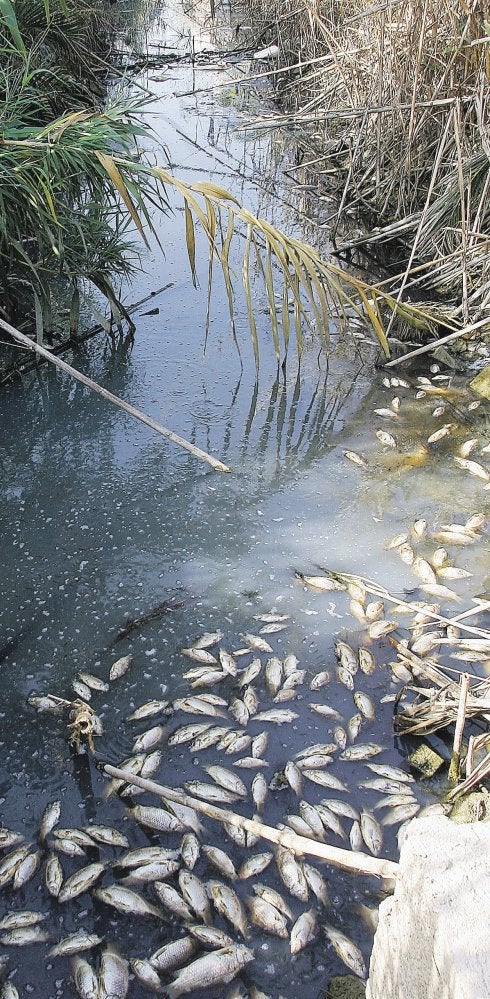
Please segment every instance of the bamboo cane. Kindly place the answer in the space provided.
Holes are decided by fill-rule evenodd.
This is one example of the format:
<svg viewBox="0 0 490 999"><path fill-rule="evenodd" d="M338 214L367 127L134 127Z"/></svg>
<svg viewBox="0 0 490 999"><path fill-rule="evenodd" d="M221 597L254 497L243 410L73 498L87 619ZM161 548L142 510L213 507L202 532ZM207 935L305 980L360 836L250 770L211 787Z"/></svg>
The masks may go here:
<svg viewBox="0 0 490 999"><path fill-rule="evenodd" d="M149 427L191 453L195 457L208 463L216 470L224 472L232 471L228 466L160 424L117 396L110 392L45 348L38 344L4 320L0 318L0 326L16 340L27 348L34 351L77 380Z"/></svg>
<svg viewBox="0 0 490 999"><path fill-rule="evenodd" d="M279 829L268 826L257 819L250 819L228 810L189 796L180 790L164 786L108 764L102 764L102 769L108 776L123 780L132 785L136 785L153 794L170 799L204 814L213 819L246 830L272 842L279 844L299 855L311 855L355 873L390 879L397 875L399 867L397 863L387 860L368 856L358 852L352 852L305 838L285 829Z"/></svg>
<svg viewBox="0 0 490 999"><path fill-rule="evenodd" d="M466 673L461 674L460 695L455 728L453 744L453 751L449 771L449 780L457 783L459 772L461 749L466 712L466 708L470 682L469 675Z"/></svg>

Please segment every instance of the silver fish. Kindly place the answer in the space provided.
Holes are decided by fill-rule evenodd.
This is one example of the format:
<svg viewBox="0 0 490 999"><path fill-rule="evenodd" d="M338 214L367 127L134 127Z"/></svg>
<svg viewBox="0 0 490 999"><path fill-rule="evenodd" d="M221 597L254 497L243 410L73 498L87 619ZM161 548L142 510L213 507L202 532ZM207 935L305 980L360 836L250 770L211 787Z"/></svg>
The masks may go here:
<svg viewBox="0 0 490 999"><path fill-rule="evenodd" d="M95 848L95 841L91 836L82 829L70 828L64 828L60 827L53 831L53 839L56 846L56 840L65 840L74 843L80 847L91 848Z"/></svg>
<svg viewBox="0 0 490 999"><path fill-rule="evenodd" d="M215 949L232 946L234 942L232 938L223 931L213 926L205 926L198 924L188 926L189 931L198 943L207 948Z"/></svg>
<svg viewBox="0 0 490 999"><path fill-rule="evenodd" d="M120 678L127 672L131 665L134 657L130 654L120 658L112 664L109 674L109 680L113 681Z"/></svg>
<svg viewBox="0 0 490 999"><path fill-rule="evenodd" d="M212 988L217 985L231 981L254 957L253 952L243 945L238 944L211 952L193 962L180 972L172 985L164 986L169 999L177 999L182 994L193 991L197 988Z"/></svg>
<svg viewBox="0 0 490 999"><path fill-rule="evenodd" d="M306 822L318 840L324 841L324 827L317 808L303 799L299 804L299 809L300 815L304 822Z"/></svg>
<svg viewBox="0 0 490 999"><path fill-rule="evenodd" d="M278 622L271 622L266 624L261 628L259 633L260 635L269 634L279 633L287 628L287 624Z"/></svg>
<svg viewBox="0 0 490 999"><path fill-rule="evenodd" d="M0 930L8 930L21 928L38 924L46 919L47 914L39 913L33 911L25 910L23 911L11 911L0 920Z"/></svg>
<svg viewBox="0 0 490 999"><path fill-rule="evenodd" d="M383 833L380 825L372 814L365 810L361 813L360 820L360 826L363 839L370 852L376 856L380 853L383 841Z"/></svg>
<svg viewBox="0 0 490 999"><path fill-rule="evenodd" d="M383 751L383 747L375 743L358 743L357 745L349 747L341 753L339 758L342 760L353 761L364 760L377 755Z"/></svg>
<svg viewBox="0 0 490 999"><path fill-rule="evenodd" d="M58 858L55 854L51 854L47 859L44 872L44 878L46 887L49 893L53 897L58 897L63 881L64 876L62 867Z"/></svg>
<svg viewBox="0 0 490 999"><path fill-rule="evenodd" d="M188 832L183 836L180 851L183 863L189 870L193 870L199 858L201 849L200 842L198 838L194 832Z"/></svg>
<svg viewBox="0 0 490 999"><path fill-rule="evenodd" d="M243 637L248 646L253 649L261 652L268 653L272 653L273 649L268 642L259 636L251 634L245 634Z"/></svg>
<svg viewBox="0 0 490 999"><path fill-rule="evenodd" d="M280 912L288 919L293 919L293 914L290 908L278 891L260 883L258 883L253 886L253 890L256 895L268 902Z"/></svg>
<svg viewBox="0 0 490 999"><path fill-rule="evenodd" d="M231 771L219 765L203 766L203 768L213 780L222 787L234 793L245 797L248 793L246 786L238 776Z"/></svg>
<svg viewBox="0 0 490 999"><path fill-rule="evenodd" d="M414 783L415 779L413 776L400 768L392 765L384 764L367 763L366 767L380 776L389 779L404 781L408 783Z"/></svg>
<svg viewBox="0 0 490 999"><path fill-rule="evenodd" d="M231 699L229 708L230 712L238 723L244 727L247 725L250 715L248 708L242 699L236 697Z"/></svg>
<svg viewBox="0 0 490 999"><path fill-rule="evenodd" d="M358 810L352 805L350 803L335 799L328 798L330 799L322 799L321 804L326 807L335 814L355 820L359 820L360 816Z"/></svg>
<svg viewBox="0 0 490 999"><path fill-rule="evenodd" d="M195 913L196 917L209 926L212 924L211 910L208 897L204 886L200 879L194 874L187 870L181 870L178 879L183 898Z"/></svg>
<svg viewBox="0 0 490 999"><path fill-rule="evenodd" d="M252 757L257 758L262 757L267 747L269 737L267 732L263 731L253 738L251 745L250 751Z"/></svg>
<svg viewBox="0 0 490 999"><path fill-rule="evenodd" d="M320 672L314 675L310 683L310 689L315 690L320 689L331 681L331 673L326 670Z"/></svg>
<svg viewBox="0 0 490 999"><path fill-rule="evenodd" d="M353 463L361 467L367 467L368 463L366 459L361 455L351 450L343 450L342 454L349 460Z"/></svg>
<svg viewBox="0 0 490 999"><path fill-rule="evenodd" d="M181 651L186 657L202 664L209 665L214 664L215 666L218 662L216 657L205 649L194 647L184 648Z"/></svg>
<svg viewBox="0 0 490 999"><path fill-rule="evenodd" d="M102 692L109 691L109 684L104 681L100 678L90 673L81 671L78 675L82 682L91 689Z"/></svg>
<svg viewBox="0 0 490 999"><path fill-rule="evenodd" d="M346 834L339 819L335 813L327 806L323 804L319 804L315 807L325 829L331 831L342 839L346 839Z"/></svg>
<svg viewBox="0 0 490 999"><path fill-rule="evenodd" d="M327 756L336 751L337 747L336 743L319 743L308 746L304 749L299 751L295 756L295 759L300 759L315 755L322 755Z"/></svg>
<svg viewBox="0 0 490 999"><path fill-rule="evenodd" d="M284 915L280 912L269 902L262 898L258 897L250 897L246 900L252 922L267 932L280 937L284 939L288 939L288 931Z"/></svg>
<svg viewBox="0 0 490 999"><path fill-rule="evenodd" d="M368 694L360 690L356 690L353 695L354 701L359 710L364 717L365 718L370 721L374 720L375 716L375 706L373 701Z"/></svg>
<svg viewBox="0 0 490 999"><path fill-rule="evenodd" d="M58 895L58 901L62 903L70 901L89 889L100 877L106 868L106 863L93 863L76 872L67 879L62 886Z"/></svg>
<svg viewBox="0 0 490 999"><path fill-rule="evenodd" d="M207 649L219 643L223 637L223 633L219 630L215 632L206 632L195 641L194 642L192 647L195 649Z"/></svg>
<svg viewBox="0 0 490 999"><path fill-rule="evenodd" d="M363 716L359 713L355 713L349 720L347 724L347 731L348 737L350 742L354 742L358 735L361 729L363 721Z"/></svg>
<svg viewBox="0 0 490 999"><path fill-rule="evenodd" d="M297 718L299 714L287 709L269 709L271 710L262 711L255 715L254 721L268 722L280 725L291 722Z"/></svg>
<svg viewBox="0 0 490 999"><path fill-rule="evenodd" d="M359 647L358 652L359 666L362 672L370 676L374 671L376 666L376 661L372 652L364 647Z"/></svg>
<svg viewBox="0 0 490 999"><path fill-rule="evenodd" d="M124 914L131 915L150 915L161 919L165 918L161 910L147 902L142 896L128 888L114 884L108 887L96 889L93 893L95 897L116 909Z"/></svg>
<svg viewBox="0 0 490 999"><path fill-rule="evenodd" d="M323 769L334 761L334 757L330 755L316 754L309 756L304 756L299 759L297 765L300 770L305 768L310 769ZM333 751L337 750L337 744L335 746Z"/></svg>
<svg viewBox="0 0 490 999"><path fill-rule="evenodd" d="M229 732L231 726L206 726L206 730L199 735L189 744L189 752L194 753L200 752L214 745L224 736Z"/></svg>
<svg viewBox="0 0 490 999"><path fill-rule="evenodd" d="M72 686L74 691L82 700L87 701L91 699L92 692L90 688L84 683L80 679L75 678L72 682Z"/></svg>
<svg viewBox="0 0 490 999"><path fill-rule="evenodd" d="M239 800L241 795L227 790L220 786L203 782L196 780L185 782L184 786L189 792L193 796L212 803L221 803L232 804Z"/></svg>
<svg viewBox="0 0 490 999"><path fill-rule="evenodd" d="M120 880L120 884L127 886L137 885L142 886L146 884L155 882L157 880L164 880L177 872L181 866L178 860L166 860L161 862L155 862L144 864L140 867L132 868L129 875Z"/></svg>
<svg viewBox="0 0 490 999"><path fill-rule="evenodd" d="M335 652L338 659L339 663L353 675L357 674L358 666L358 661L356 655L351 647L345 642L339 640L335 644Z"/></svg>
<svg viewBox="0 0 490 999"><path fill-rule="evenodd" d="M257 773L253 779L251 786L251 791L253 800L258 812L261 812L268 794L268 785L262 773Z"/></svg>
<svg viewBox="0 0 490 999"><path fill-rule="evenodd" d="M127 868L138 867L142 865L168 861L169 860L176 860L179 856L179 850L172 850L156 846L157 847L145 847L132 850L121 856L114 862L114 866L120 867L124 869Z"/></svg>
<svg viewBox="0 0 490 999"><path fill-rule="evenodd" d="M347 742L347 734L345 730L342 726L336 726L333 730L333 737L336 744L341 750L345 749Z"/></svg>
<svg viewBox="0 0 490 999"><path fill-rule="evenodd" d="M153 991L162 991L162 984L158 975L149 960L137 958L131 958L129 964L137 979L147 988Z"/></svg>
<svg viewBox="0 0 490 999"><path fill-rule="evenodd" d="M281 661L278 657L272 656L266 663L264 676L267 690L270 696L273 697L277 694L283 678L283 665Z"/></svg>
<svg viewBox="0 0 490 999"><path fill-rule="evenodd" d="M238 873L238 877L243 880L259 875L268 867L273 858L273 854L270 852L265 852L247 858L240 867Z"/></svg>
<svg viewBox="0 0 490 999"><path fill-rule="evenodd" d="M13 878L18 867L24 859L29 854L30 846L25 846L19 847L5 856L0 863L0 888Z"/></svg>
<svg viewBox="0 0 490 999"><path fill-rule="evenodd" d="M314 940L317 932L317 918L315 910L313 908L301 914L296 921L291 929L290 948L292 955L296 954Z"/></svg>
<svg viewBox="0 0 490 999"><path fill-rule="evenodd" d="M169 701L165 700L149 700L140 706L127 716L128 721L142 720L164 712L169 706Z"/></svg>
<svg viewBox="0 0 490 999"><path fill-rule="evenodd" d="M187 713L201 715L206 715L213 717L225 718L226 714L218 707L202 696L195 695L189 697L178 699L173 702L175 710L181 710Z"/></svg>
<svg viewBox="0 0 490 999"><path fill-rule="evenodd" d="M151 806L139 806L139 805L129 810L129 814L141 825L163 832L186 832L186 826L179 820L175 816L170 814L167 810Z"/></svg>
<svg viewBox="0 0 490 999"><path fill-rule="evenodd" d="M203 845L202 850L203 853L211 864L225 876L233 881L237 880L238 876L237 872L231 860L223 850L217 847L207 845Z"/></svg>
<svg viewBox="0 0 490 999"><path fill-rule="evenodd" d="M39 850L33 853L29 853L16 868L13 878L12 886L14 890L18 890L24 886L34 875L37 871L40 865L43 854L43 850Z"/></svg>
<svg viewBox="0 0 490 999"><path fill-rule="evenodd" d="M337 719L342 720L341 716L337 710L324 703L314 703L310 702L308 706L311 710L320 715L324 717Z"/></svg>
<svg viewBox="0 0 490 999"><path fill-rule="evenodd" d="M194 918L193 914L191 910L184 899L175 888L162 882L154 882L154 889L160 901L169 912L188 922L192 922Z"/></svg>
<svg viewBox="0 0 490 999"><path fill-rule="evenodd" d="M276 864L282 881L285 886L292 896L297 898L305 902L308 900L308 887L305 876L293 853L289 850L279 847L276 852Z"/></svg>
<svg viewBox="0 0 490 999"><path fill-rule="evenodd" d="M128 963L117 953L113 947L107 947L102 954L100 963L99 978L99 993L100 999L125 999L128 989L129 982L128 977Z"/></svg>
<svg viewBox="0 0 490 999"><path fill-rule="evenodd" d="M162 946L150 956L149 960L152 966L160 973L169 972L182 965L194 954L197 949L197 945L192 936L185 936Z"/></svg>
<svg viewBox="0 0 490 999"><path fill-rule="evenodd" d="M94 934L87 933L83 930L62 939L48 951L48 957L69 956L85 950L91 949L98 945L102 942L103 938Z"/></svg>
<svg viewBox="0 0 490 999"><path fill-rule="evenodd" d="M98 981L96 973L89 963L83 958L75 956L72 961L72 969L73 977L77 991L81 999L98 999Z"/></svg>
<svg viewBox="0 0 490 999"><path fill-rule="evenodd" d="M304 769L302 772L304 777L320 786L343 792L349 791L344 782L334 775L322 770L316 770Z"/></svg>
<svg viewBox="0 0 490 999"><path fill-rule="evenodd" d="M404 822L413 817L421 810L418 801L414 800L412 802L408 802L395 805L386 813L382 820L382 825L385 826L393 825Z"/></svg>
<svg viewBox="0 0 490 999"><path fill-rule="evenodd" d="M212 722L206 722L204 723L192 723L180 727L169 737L168 742L169 746L179 745L193 740L212 727Z"/></svg>
<svg viewBox="0 0 490 999"><path fill-rule="evenodd" d="M61 814L61 802L56 800L47 805L42 814L39 827L39 839L42 844L46 838L58 822Z"/></svg>
<svg viewBox="0 0 490 999"><path fill-rule="evenodd" d="M302 869L308 886L314 894L319 902L326 907L330 905L330 901L328 893L328 887L326 882L318 870L313 866L303 861Z"/></svg>
<svg viewBox="0 0 490 999"><path fill-rule="evenodd" d="M367 971L363 957L358 947L351 939L341 932L328 924L324 924L324 929L327 936L339 957L344 964L360 978L365 979L367 975Z"/></svg>
<svg viewBox="0 0 490 999"><path fill-rule="evenodd" d="M0 935L0 943L6 946L23 946L47 942L50 938L50 934L38 925L33 925L10 930Z"/></svg>
<svg viewBox="0 0 490 999"><path fill-rule="evenodd" d="M24 836L16 832L5 827L0 827L0 849L7 849L13 846L16 846L24 841Z"/></svg>
<svg viewBox="0 0 490 999"><path fill-rule="evenodd" d="M239 680L239 687L241 688L252 682L259 674L262 668L262 664L260 658L255 658L242 673Z"/></svg>
<svg viewBox="0 0 490 999"><path fill-rule="evenodd" d="M99 843L106 845L129 848L129 843L126 836L122 834L117 830L111 827L93 824L84 827L84 831L94 840Z"/></svg>
<svg viewBox="0 0 490 999"><path fill-rule="evenodd" d="M208 884L208 888L214 904L218 912L232 924L241 934L246 939L248 935L246 913L240 900L236 894L229 886L217 881L211 880Z"/></svg>
<svg viewBox="0 0 490 999"><path fill-rule="evenodd" d="M244 757L234 761L234 766L237 767L247 769L254 769L265 768L269 766L268 762L265 760L251 756L252 757Z"/></svg>
<svg viewBox="0 0 490 999"><path fill-rule="evenodd" d="M132 749L132 753L138 754L147 752L161 742L165 733L163 726L154 726L138 736L133 745Z"/></svg>

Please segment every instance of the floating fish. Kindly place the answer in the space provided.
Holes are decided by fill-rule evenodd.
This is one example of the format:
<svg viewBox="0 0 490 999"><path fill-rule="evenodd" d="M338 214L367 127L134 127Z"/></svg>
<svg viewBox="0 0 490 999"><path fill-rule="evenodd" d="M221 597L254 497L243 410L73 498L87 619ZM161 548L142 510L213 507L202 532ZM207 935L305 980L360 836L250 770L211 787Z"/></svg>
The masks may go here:
<svg viewBox="0 0 490 999"><path fill-rule="evenodd" d="M353 463L361 467L367 467L368 463L367 459L361 455L353 451L349 450L344 450L342 453L345 457Z"/></svg>
<svg viewBox="0 0 490 999"><path fill-rule="evenodd" d="M290 946L291 954L294 955L298 953L314 940L317 932L317 918L315 910L313 908L302 913L298 918L291 929Z"/></svg>
<svg viewBox="0 0 490 999"><path fill-rule="evenodd" d="M289 935L286 922L284 915L280 912L268 901L260 897L255 896L247 898L247 904L252 922L260 928L272 934L287 940Z"/></svg>
<svg viewBox="0 0 490 999"><path fill-rule="evenodd" d="M131 665L134 657L130 654L120 658L111 666L109 674L109 680L113 681L122 677L127 672Z"/></svg>
<svg viewBox="0 0 490 999"><path fill-rule="evenodd" d="M193 962L180 972L173 983L164 987L169 999L176 999L183 994L193 991L198 988L212 988L223 983L229 983L254 957L253 952L243 945L235 944L233 946L227 947L211 952Z"/></svg>
<svg viewBox="0 0 490 999"><path fill-rule="evenodd" d="M363 957L361 952L355 943L347 936L327 923L323 927L327 936L339 957L344 964L359 977L363 979L367 978L367 971Z"/></svg>

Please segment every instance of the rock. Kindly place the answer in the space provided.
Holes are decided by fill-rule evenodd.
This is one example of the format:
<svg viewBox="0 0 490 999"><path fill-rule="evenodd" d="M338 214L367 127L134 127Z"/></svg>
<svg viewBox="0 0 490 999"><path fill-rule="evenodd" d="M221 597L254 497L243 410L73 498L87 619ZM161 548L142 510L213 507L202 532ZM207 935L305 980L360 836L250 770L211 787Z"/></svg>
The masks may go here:
<svg viewBox="0 0 490 999"><path fill-rule="evenodd" d="M486 822L490 821L490 793L485 789L471 792L456 799L450 816L451 820L459 824L466 823L480 822L482 821Z"/></svg>
<svg viewBox="0 0 490 999"><path fill-rule="evenodd" d="M486 365L470 382L470 386L475 393L484 398L490 401L490 365Z"/></svg>
<svg viewBox="0 0 490 999"><path fill-rule="evenodd" d="M437 771L445 762L443 758L431 748L428 744L424 742L419 745L407 758L410 766L422 773L426 777L432 777Z"/></svg>
<svg viewBox="0 0 490 999"><path fill-rule="evenodd" d="M488 873L490 858L490 824L481 822L460 825L443 816L429 816L412 821L408 827L400 858L400 868L393 897L381 902L379 924L375 937L365 999L466 999L482 999L490 994L490 951L488 945L488 927L490 923L490 893L488 889Z"/></svg>
<svg viewBox="0 0 490 999"><path fill-rule="evenodd" d="M337 976L330 979L325 999L365 999L366 994L365 990L366 986L358 977L351 975Z"/></svg>

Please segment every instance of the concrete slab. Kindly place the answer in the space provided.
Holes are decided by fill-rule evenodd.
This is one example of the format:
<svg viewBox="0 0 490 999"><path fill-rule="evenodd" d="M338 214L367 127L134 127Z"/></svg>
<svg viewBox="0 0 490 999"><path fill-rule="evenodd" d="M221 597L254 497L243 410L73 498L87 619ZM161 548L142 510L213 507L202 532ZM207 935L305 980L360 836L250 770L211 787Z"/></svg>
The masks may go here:
<svg viewBox="0 0 490 999"><path fill-rule="evenodd" d="M408 828L400 859L400 870L393 896L381 904L379 924L375 937L366 994L367 999L490 999L490 822L456 825L443 815L412 820Z"/></svg>

